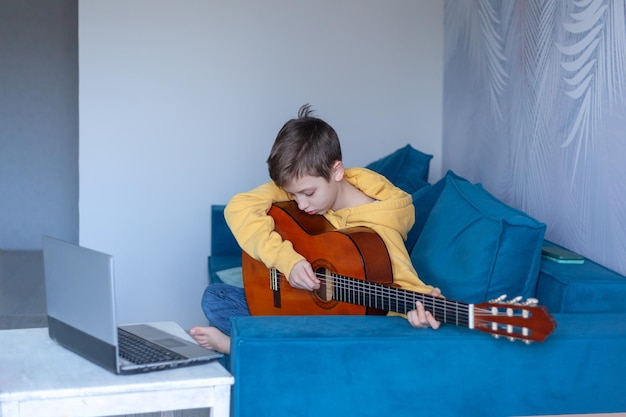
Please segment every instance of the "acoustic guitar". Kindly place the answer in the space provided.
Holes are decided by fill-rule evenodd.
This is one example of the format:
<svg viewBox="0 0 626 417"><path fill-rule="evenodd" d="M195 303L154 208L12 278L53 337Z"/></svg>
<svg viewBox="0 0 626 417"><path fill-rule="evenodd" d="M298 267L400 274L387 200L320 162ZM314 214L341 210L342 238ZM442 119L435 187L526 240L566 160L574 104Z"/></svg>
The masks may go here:
<svg viewBox="0 0 626 417"><path fill-rule="evenodd" d="M386 246L378 234L366 227L336 229L321 215L309 215L299 210L294 201L274 203L268 213L274 220L276 233L293 244L294 249L310 262L321 284L319 290L309 291L293 288L282 273L274 268L269 269L243 251L242 262L244 288L251 315L346 315L385 314L390 311L404 314L414 309L416 301L421 301L426 309L439 321L485 332L497 337L503 336L512 341L521 339L527 343L535 341L544 341L556 327L556 322L545 307L539 306L534 298L521 303L521 297L506 301L504 296L498 299L478 304L471 304L407 290L394 286L390 261Z"/></svg>

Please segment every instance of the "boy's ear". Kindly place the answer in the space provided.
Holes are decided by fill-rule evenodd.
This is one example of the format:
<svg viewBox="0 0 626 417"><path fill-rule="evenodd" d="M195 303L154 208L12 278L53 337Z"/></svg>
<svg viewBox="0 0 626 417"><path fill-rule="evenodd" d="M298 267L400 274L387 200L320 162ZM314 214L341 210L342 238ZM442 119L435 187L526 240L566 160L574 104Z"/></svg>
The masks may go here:
<svg viewBox="0 0 626 417"><path fill-rule="evenodd" d="M335 181L339 181L343 180L345 171L342 161L335 161L333 165L332 172L332 177Z"/></svg>

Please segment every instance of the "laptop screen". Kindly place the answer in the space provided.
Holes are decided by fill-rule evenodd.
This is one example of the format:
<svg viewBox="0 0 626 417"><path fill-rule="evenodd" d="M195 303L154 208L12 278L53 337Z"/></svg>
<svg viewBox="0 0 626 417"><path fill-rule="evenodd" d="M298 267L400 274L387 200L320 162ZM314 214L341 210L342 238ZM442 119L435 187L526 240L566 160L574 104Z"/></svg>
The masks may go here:
<svg viewBox="0 0 626 417"><path fill-rule="evenodd" d="M44 237L43 248L47 310L50 317L114 346L117 346L117 337L115 307L114 301L113 260L112 256L49 237Z"/></svg>

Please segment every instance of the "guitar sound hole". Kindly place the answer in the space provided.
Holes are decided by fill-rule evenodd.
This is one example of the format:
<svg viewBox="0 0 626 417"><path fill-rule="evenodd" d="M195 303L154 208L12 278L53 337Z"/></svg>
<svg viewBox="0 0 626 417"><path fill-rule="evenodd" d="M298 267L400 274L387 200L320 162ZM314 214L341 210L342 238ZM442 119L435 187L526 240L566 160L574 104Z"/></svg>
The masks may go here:
<svg viewBox="0 0 626 417"><path fill-rule="evenodd" d="M333 308L338 302L333 296L333 281L332 272L327 265L320 266L313 264L317 267L314 269L317 276L321 281L320 288L311 292L312 297L315 302L320 308L329 309Z"/></svg>

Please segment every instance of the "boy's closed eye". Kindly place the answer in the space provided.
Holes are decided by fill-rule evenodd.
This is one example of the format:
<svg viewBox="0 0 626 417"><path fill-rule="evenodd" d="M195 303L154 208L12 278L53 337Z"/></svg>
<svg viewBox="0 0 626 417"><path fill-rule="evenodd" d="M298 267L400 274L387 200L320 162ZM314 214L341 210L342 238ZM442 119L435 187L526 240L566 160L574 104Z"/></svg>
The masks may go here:
<svg viewBox="0 0 626 417"><path fill-rule="evenodd" d="M309 197L313 196L315 194L315 190L311 190L313 191L309 191L291 192L289 193L290 197L294 199L297 199L298 196L302 196Z"/></svg>

